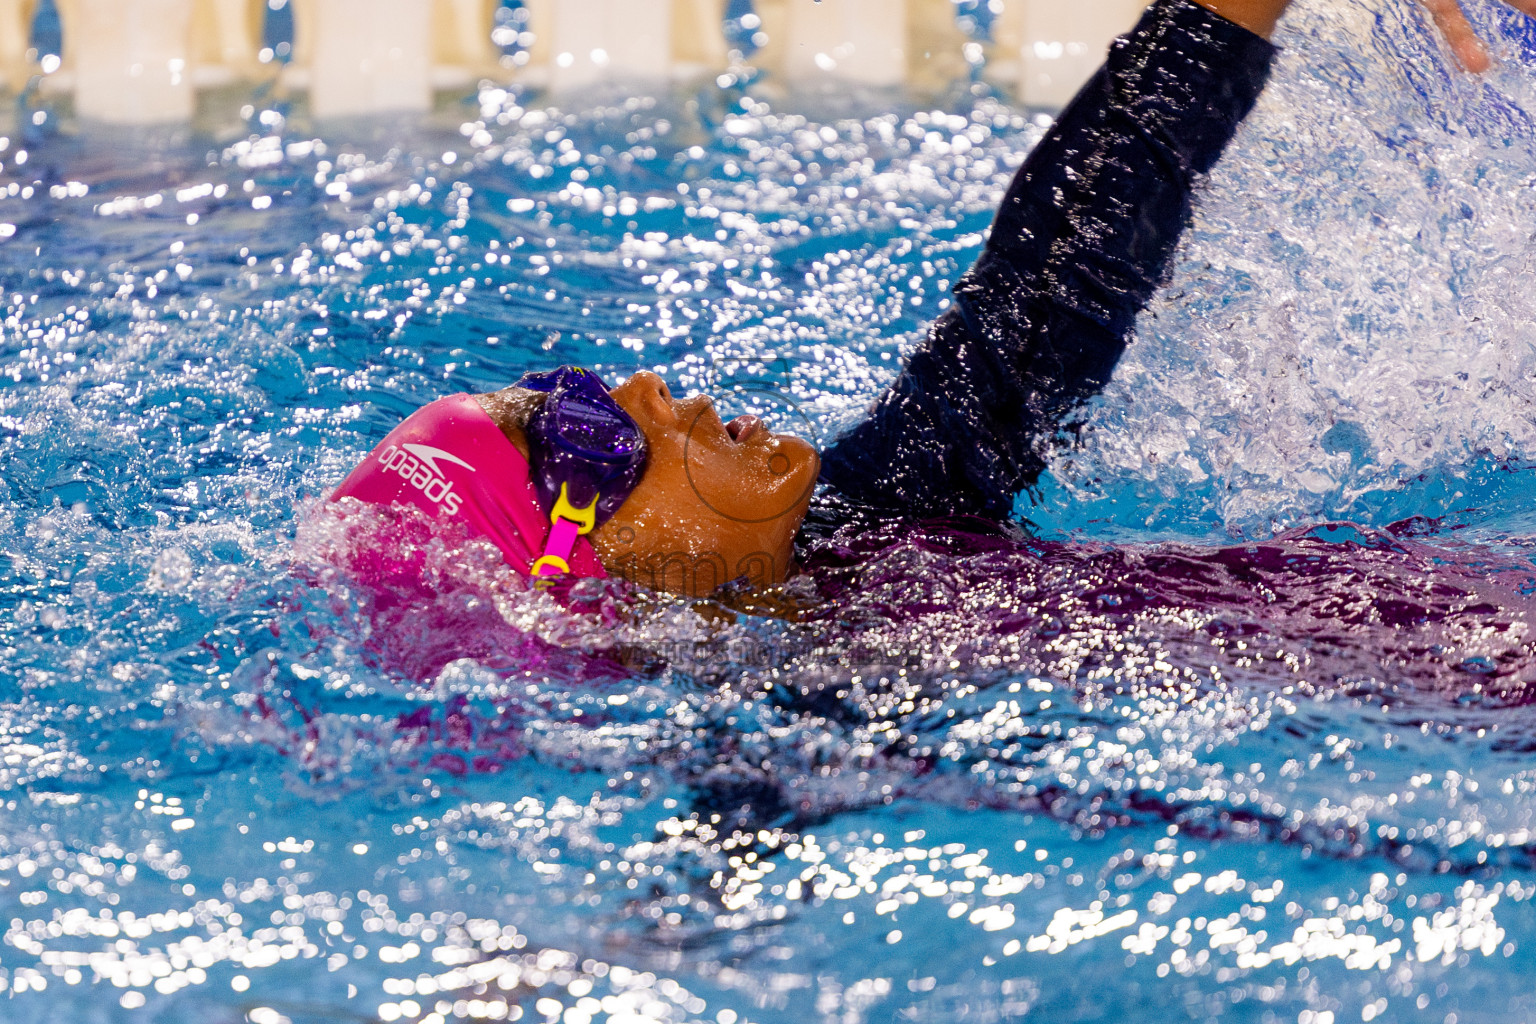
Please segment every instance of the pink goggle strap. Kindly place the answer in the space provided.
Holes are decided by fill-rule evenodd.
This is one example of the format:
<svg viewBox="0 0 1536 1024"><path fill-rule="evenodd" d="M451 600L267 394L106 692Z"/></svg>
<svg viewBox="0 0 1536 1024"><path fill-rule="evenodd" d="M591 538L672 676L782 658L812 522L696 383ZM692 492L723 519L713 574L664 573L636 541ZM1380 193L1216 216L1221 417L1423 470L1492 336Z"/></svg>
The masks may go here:
<svg viewBox="0 0 1536 1024"><path fill-rule="evenodd" d="M543 554L532 566L532 575L539 578L564 576L570 572L569 561L581 531L580 524L564 518L555 518Z"/></svg>

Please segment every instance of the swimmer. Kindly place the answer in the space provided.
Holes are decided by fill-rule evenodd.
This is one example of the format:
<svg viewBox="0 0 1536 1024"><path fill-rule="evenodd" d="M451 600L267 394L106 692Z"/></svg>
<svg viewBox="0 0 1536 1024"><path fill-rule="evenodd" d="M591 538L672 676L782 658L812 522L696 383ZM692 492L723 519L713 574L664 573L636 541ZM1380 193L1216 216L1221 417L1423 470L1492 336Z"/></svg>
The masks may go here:
<svg viewBox="0 0 1536 1024"><path fill-rule="evenodd" d="M812 446L796 436L773 433L758 417L742 416L724 424L706 395L676 399L658 375L641 371L610 391L590 371L565 367L550 373L529 374L510 388L489 394L451 396L429 404L401 424L348 476L333 497L413 505L432 516L458 518L475 534L492 539L511 566L540 579L618 575L649 588L702 596L742 576L757 587L783 581L791 567L795 537L816 484L820 459Z"/></svg>
<svg viewBox="0 0 1536 1024"><path fill-rule="evenodd" d="M819 456L810 444L747 415L724 424L707 396L675 397L656 374L640 372L609 391L593 373L575 368L530 374L505 391L440 399L402 422L344 481L334 498L413 505L434 517L453 519L494 542L510 565L542 582L613 574L649 588L702 597L737 579L758 587L783 582L793 571L794 544L820 482L829 513L919 517L962 514L1007 520L1017 495L1036 481L1062 419L1108 382L1140 313L1162 281L1190 210L1195 181L1210 171L1263 90L1275 51L1269 39L1291 0L1156 0L1033 150L1011 182L981 258L954 288L954 301L864 420ZM1487 70L1490 59L1455 0L1422 0L1459 63L1469 71ZM1536 16L1536 0L1508 0L1510 6Z"/></svg>

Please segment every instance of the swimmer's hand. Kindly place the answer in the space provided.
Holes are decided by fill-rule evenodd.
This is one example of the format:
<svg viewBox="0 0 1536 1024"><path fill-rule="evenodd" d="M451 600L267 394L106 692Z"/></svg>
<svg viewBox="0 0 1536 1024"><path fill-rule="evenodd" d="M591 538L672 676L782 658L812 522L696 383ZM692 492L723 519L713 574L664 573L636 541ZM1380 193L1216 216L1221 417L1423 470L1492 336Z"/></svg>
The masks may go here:
<svg viewBox="0 0 1536 1024"><path fill-rule="evenodd" d="M1483 73L1491 67L1492 61L1486 47L1471 27L1459 0L1420 0L1431 16L1438 30L1462 67L1472 73ZM1536 0L1503 0L1507 5L1530 16L1536 16Z"/></svg>

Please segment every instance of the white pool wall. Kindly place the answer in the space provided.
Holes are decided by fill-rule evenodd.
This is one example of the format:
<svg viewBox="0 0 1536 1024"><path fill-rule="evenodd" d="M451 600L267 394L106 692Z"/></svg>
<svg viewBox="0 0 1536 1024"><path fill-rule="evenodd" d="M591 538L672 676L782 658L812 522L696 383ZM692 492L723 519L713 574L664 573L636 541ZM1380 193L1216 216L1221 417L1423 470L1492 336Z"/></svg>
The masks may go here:
<svg viewBox="0 0 1536 1024"><path fill-rule="evenodd" d="M0 0L0 89L15 93L26 86L27 80L39 70L27 56L32 16L33 0Z"/></svg>
<svg viewBox="0 0 1536 1024"><path fill-rule="evenodd" d="M308 91L311 111L320 118L428 109L436 89L468 87L483 79L528 82L561 93L611 81L640 82L725 73L733 57L725 36L726 0L529 0L524 52L510 59L491 44L498 0L293 0L294 53L287 64L259 57L266 0L57 0L66 53L42 56L29 49L29 31L38 0L0 0L0 85L15 93L39 78L47 90L72 96L78 115L103 122L138 125L189 120L201 90L272 78L289 91ZM1027 105L1056 109L1065 103L1099 63L1110 40L1133 23L1144 0L992 0L995 39L989 47L968 38L957 24L954 0L756 0L754 25L762 45L751 63L785 87L823 83L941 90L968 79L985 58L988 72Z"/></svg>
<svg viewBox="0 0 1536 1024"><path fill-rule="evenodd" d="M1014 81L1018 98L1027 105L1056 109L1064 106L1099 66L1112 39L1132 27L1147 4L1139 0L1028 0L1005 3L994 27L994 63L1013 62L1012 68L995 68L995 72Z"/></svg>

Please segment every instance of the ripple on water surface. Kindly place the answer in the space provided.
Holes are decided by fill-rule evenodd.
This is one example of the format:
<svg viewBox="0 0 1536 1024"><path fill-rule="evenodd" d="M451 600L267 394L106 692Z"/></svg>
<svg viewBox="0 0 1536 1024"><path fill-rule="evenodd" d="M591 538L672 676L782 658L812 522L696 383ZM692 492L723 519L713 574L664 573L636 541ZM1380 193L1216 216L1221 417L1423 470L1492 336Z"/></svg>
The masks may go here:
<svg viewBox="0 0 1536 1024"><path fill-rule="evenodd" d="M14 131L1 155L0 529L10 561L0 586L0 972L11 1020L669 1022L1106 1020L1529 1020L1536 912L1529 529L1511 508L1530 485L1523 293L1507 284L1528 255L1520 204L1531 175L1523 73L1510 68L1480 88L1415 69L1437 67L1416 26L1304 8L1296 22L1273 90L1209 187L1174 280L1035 511L1040 536L944 526L826 536L803 552L808 573L779 593L686 604L591 580L558 594L531 591L484 546L448 536L423 546L407 577L368 577L368 554L416 536L410 517L328 510L320 498L402 415L443 392L489 389L558 358L621 374L645 367L825 440L860 414L977 252L994 203L1041 129L1033 117L986 98L870 116L727 93L621 100L569 114L506 92L411 126L311 129L292 111L263 111L224 137ZM1402 82L1382 54L1404 45L1424 58Z"/></svg>

